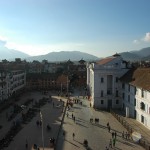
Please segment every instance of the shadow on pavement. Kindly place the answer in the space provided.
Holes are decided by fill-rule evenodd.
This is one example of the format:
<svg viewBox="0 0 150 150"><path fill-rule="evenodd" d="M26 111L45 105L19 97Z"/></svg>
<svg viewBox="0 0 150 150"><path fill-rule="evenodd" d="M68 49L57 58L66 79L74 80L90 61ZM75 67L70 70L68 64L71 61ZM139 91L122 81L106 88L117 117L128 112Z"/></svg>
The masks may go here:
<svg viewBox="0 0 150 150"><path fill-rule="evenodd" d="M78 122L76 122L76 124L84 127L89 128L88 126L83 125Z"/></svg>
<svg viewBox="0 0 150 150"><path fill-rule="evenodd" d="M65 141L66 141L71 144L79 148L81 148L79 146L65 139ZM74 141L75 141L75 140L74 139Z"/></svg>
<svg viewBox="0 0 150 150"><path fill-rule="evenodd" d="M131 147L137 147L134 145L130 143L132 142L128 141L122 141L117 139L117 141L122 143Z"/></svg>

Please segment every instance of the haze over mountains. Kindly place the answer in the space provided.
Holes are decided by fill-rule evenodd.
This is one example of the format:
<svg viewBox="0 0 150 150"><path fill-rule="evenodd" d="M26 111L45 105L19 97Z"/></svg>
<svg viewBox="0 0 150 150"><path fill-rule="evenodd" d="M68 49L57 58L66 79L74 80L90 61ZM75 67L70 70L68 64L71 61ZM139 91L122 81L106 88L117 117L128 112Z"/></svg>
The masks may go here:
<svg viewBox="0 0 150 150"><path fill-rule="evenodd" d="M29 57L29 55L19 51L11 49L9 49L6 47L5 46L5 41L1 41L0 39L0 60L6 59L9 60L16 58L20 58L23 59Z"/></svg>
<svg viewBox="0 0 150 150"><path fill-rule="evenodd" d="M95 56L90 54L77 51L70 51L52 52L45 55L34 56L32 57L27 54L24 53L16 50L6 48L5 46L5 42L1 41L0 42L0 60L6 59L10 61L13 60L15 60L15 58L19 58L24 59L31 62L34 60L42 61L43 59L47 60L51 62L58 61L66 61L70 59L72 61L80 61L78 60L83 59L87 61L94 60L96 60L101 59ZM150 47L149 47L139 50L135 50L133 51L120 53L124 60L128 61L132 61L149 60L150 62Z"/></svg>

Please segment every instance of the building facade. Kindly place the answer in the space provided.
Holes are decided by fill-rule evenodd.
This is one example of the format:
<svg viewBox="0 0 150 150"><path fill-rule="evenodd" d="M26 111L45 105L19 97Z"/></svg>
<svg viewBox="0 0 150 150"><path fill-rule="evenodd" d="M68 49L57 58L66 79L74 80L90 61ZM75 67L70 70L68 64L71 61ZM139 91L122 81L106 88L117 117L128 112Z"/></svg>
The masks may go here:
<svg viewBox="0 0 150 150"><path fill-rule="evenodd" d="M18 91L24 88L26 84L26 73L24 71L20 70L10 71L4 70L0 70L0 102L1 102L8 99L11 95L16 93Z"/></svg>
<svg viewBox="0 0 150 150"><path fill-rule="evenodd" d="M119 89L122 91L123 107L127 117L129 117L134 118L145 126L150 129L150 68L136 68L138 69L133 69L128 72L120 79L122 86L123 87Z"/></svg>
<svg viewBox="0 0 150 150"><path fill-rule="evenodd" d="M123 75L128 71L128 67L125 61L124 62L122 58L120 55L116 54L114 55L106 58L99 61L100 62L92 63L87 65L87 86L88 92L91 102L92 106L95 108L105 109L116 108L120 108L122 105L121 97L119 92L120 86L119 82L119 78Z"/></svg>

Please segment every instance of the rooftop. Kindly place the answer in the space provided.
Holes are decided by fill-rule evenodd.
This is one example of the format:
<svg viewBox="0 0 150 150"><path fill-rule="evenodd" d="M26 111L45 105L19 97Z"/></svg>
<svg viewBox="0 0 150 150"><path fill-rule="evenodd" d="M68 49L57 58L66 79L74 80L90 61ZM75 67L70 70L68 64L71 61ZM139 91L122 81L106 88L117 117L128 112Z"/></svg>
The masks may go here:
<svg viewBox="0 0 150 150"><path fill-rule="evenodd" d="M123 76L120 78L120 80L126 83L128 83L132 85L143 89L146 90L150 91L150 68L136 68L138 69L133 69L129 71Z"/></svg>

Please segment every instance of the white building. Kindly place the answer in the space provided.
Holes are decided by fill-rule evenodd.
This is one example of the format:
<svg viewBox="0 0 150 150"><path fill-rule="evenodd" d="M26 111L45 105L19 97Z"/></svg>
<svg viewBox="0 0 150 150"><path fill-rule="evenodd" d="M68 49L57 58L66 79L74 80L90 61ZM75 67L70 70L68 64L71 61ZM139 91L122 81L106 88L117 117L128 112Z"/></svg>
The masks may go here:
<svg viewBox="0 0 150 150"><path fill-rule="evenodd" d="M123 75L129 70L127 67L127 63L124 61L123 60L121 56L117 54L114 55L101 60L98 62L90 64L87 64L87 85L91 101L92 106L95 108L107 109L114 108L121 108L122 104L122 100L119 92L120 90L119 78Z"/></svg>
<svg viewBox="0 0 150 150"><path fill-rule="evenodd" d="M150 68L140 68L132 70L131 70L124 75L121 79L122 84L122 88L119 90L122 91L123 105L123 109L125 110L126 114L127 117L131 117L134 118L145 126L150 129Z"/></svg>
<svg viewBox="0 0 150 150"><path fill-rule="evenodd" d="M0 102L7 99L14 93L16 93L16 92L24 87L25 87L26 83L26 74L25 72L20 70L10 71L9 72L5 70L1 70L0 73Z"/></svg>

